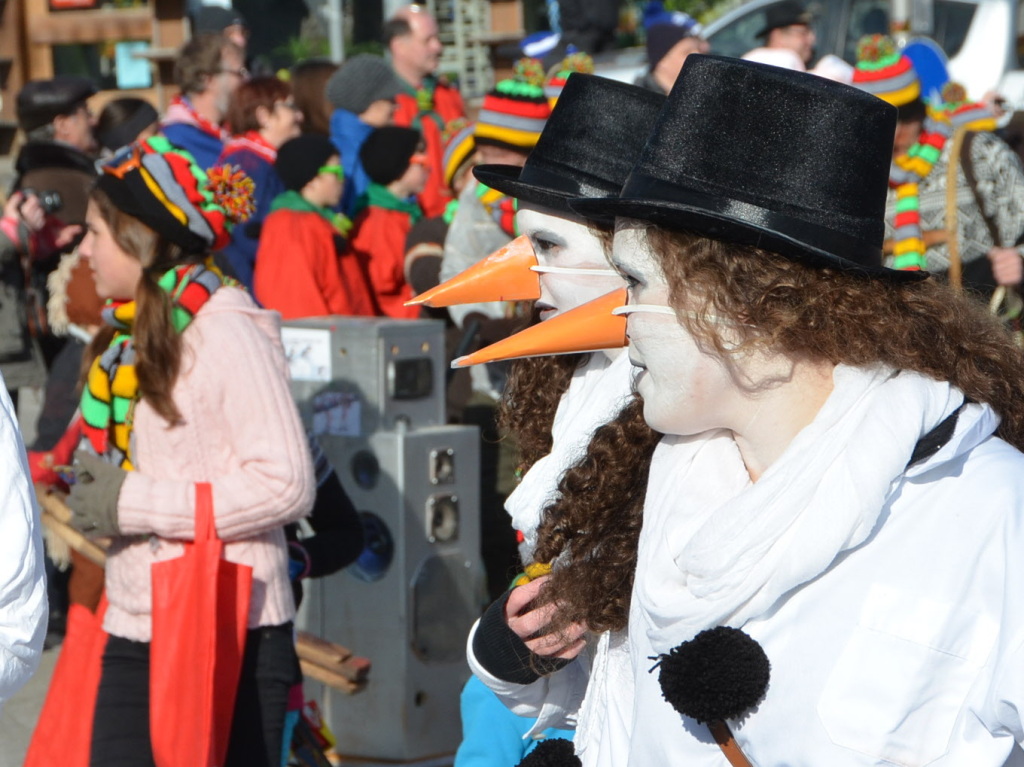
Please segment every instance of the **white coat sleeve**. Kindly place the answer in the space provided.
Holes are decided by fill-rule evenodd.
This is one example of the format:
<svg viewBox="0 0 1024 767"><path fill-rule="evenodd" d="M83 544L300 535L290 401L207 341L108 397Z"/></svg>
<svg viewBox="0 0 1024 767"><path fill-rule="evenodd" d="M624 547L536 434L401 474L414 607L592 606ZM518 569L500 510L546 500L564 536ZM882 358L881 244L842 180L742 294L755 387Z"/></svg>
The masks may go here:
<svg viewBox="0 0 1024 767"><path fill-rule="evenodd" d="M0 706L24 685L37 669L45 635L48 609L45 580L44 557L38 510L30 477L25 449L7 390L4 385L0 390Z"/></svg>
<svg viewBox="0 0 1024 767"><path fill-rule="evenodd" d="M576 717L586 691L589 677L589 657L586 650L572 662L553 674L543 677L528 685L507 682L491 675L477 660L473 651L473 641L480 620L471 629L467 643L467 659L471 670L514 714L537 719L533 726L523 738L530 738L548 728L575 729Z"/></svg>

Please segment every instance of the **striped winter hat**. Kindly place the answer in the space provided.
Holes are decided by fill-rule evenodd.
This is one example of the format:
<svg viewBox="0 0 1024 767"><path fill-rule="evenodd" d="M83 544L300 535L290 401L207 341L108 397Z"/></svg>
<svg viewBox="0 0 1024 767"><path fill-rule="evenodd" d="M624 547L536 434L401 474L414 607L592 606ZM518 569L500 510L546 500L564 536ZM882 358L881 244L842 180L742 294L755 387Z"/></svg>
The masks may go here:
<svg viewBox="0 0 1024 767"><path fill-rule="evenodd" d="M475 134L476 144L487 144L507 147L518 150L530 150L535 146L550 113L550 106L545 96L543 86L545 74L541 61L525 58L516 63L513 77L499 82L491 92L486 95L478 119Z"/></svg>
<svg viewBox="0 0 1024 767"><path fill-rule="evenodd" d="M200 253L221 248L229 242L229 225L248 219L254 209L253 181L240 170L231 166L215 166L205 173L187 151L174 146L163 136L156 136L128 146L100 165L101 174L96 185L118 209L138 219L189 253Z"/></svg>
<svg viewBox="0 0 1024 767"><path fill-rule="evenodd" d="M477 126L463 118L458 118L447 123L443 133L444 149L442 167L444 182L451 189L460 171L472 156L475 150L474 132Z"/></svg>
<svg viewBox="0 0 1024 767"><path fill-rule="evenodd" d="M946 114L953 129L965 128L975 131L994 131L998 126L994 115L986 105L968 100L966 89L959 83L950 81L944 85L941 94Z"/></svg>
<svg viewBox="0 0 1024 767"><path fill-rule="evenodd" d="M544 91L552 110L561 93L569 76L574 73L593 74L595 70L595 66L593 58L585 52L572 52L550 70L544 86Z"/></svg>
<svg viewBox="0 0 1024 767"><path fill-rule="evenodd" d="M853 77L853 85L898 107L905 105L919 98L921 93L919 80L910 59L899 52L893 40L887 36L876 34L861 38L857 50L857 62Z"/></svg>

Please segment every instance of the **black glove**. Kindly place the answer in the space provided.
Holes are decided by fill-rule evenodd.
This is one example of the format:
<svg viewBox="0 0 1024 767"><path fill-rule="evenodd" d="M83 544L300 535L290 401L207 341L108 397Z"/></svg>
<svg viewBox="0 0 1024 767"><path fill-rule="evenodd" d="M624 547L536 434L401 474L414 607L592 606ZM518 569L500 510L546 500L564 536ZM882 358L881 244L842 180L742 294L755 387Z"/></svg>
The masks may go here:
<svg viewBox="0 0 1024 767"><path fill-rule="evenodd" d="M72 486L67 502L73 513L70 524L81 532L98 537L117 535L120 531L117 520L117 503L120 490L127 474L124 470L84 451L77 451L74 456L75 482Z"/></svg>

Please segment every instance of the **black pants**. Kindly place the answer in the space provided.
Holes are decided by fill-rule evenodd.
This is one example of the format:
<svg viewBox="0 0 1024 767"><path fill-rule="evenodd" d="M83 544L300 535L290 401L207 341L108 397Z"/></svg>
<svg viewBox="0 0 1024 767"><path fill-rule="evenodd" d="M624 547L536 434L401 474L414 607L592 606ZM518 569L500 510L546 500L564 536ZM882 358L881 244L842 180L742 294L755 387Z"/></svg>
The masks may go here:
<svg viewBox="0 0 1024 767"><path fill-rule="evenodd" d="M232 724L232 729L225 767L280 767L283 729L289 690L300 679L291 624L248 630L241 676ZM103 656L102 673L95 712L90 763L92 767L154 767L149 730L149 644L110 636Z"/></svg>

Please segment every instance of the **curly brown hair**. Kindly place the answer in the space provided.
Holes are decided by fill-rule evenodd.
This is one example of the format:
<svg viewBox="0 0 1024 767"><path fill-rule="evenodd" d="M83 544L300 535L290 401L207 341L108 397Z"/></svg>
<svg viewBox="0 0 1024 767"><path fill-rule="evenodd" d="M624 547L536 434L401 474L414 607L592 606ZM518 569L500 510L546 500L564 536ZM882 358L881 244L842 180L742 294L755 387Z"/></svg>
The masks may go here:
<svg viewBox="0 0 1024 767"><path fill-rule="evenodd" d="M855 366L882 364L950 382L972 400L989 404L1002 418L997 435L1019 448L1024 448L1024 398L1019 387L1024 380L1024 356L1004 326L975 298L958 292L932 277L917 282L874 278L849 270L816 268L768 251L712 240L698 235L651 227L647 229L648 242L660 260L670 287L670 301L683 323L700 342L722 354L729 353L717 332L722 329L703 318L718 316L735 320L741 341L737 351L758 346L798 356Z"/></svg>
<svg viewBox="0 0 1024 767"><path fill-rule="evenodd" d="M576 370L588 361L590 354L568 354L515 360L511 365L501 401L498 407L498 424L504 436L514 440L519 458L516 474L521 477L538 460L549 453L553 447L551 432L556 410ZM600 241L606 255L610 254L614 235L613 227L603 222L586 222L587 226ZM540 323L539 312L533 309L526 327Z"/></svg>
<svg viewBox="0 0 1024 767"><path fill-rule="evenodd" d="M650 226L646 238L659 259L670 287L670 300L682 322L702 346L723 355L759 346L838 364L857 365L884 364L950 382L975 401L989 404L1002 418L997 434L1018 449L1024 448L1024 400L1019 389L1024 378L1024 356L1004 328L979 302L932 278L916 282L871 278L853 271L815 268L765 250ZM642 516L643 498L653 450L660 436L644 423L639 396L614 421L596 432L585 457L562 476L559 499L547 508L538 533L537 562L559 561L541 600L561 606L551 630L556 632L575 622L584 622L595 632L626 626ZM717 316L737 321L740 344L722 342L719 326L708 320Z"/></svg>
<svg viewBox="0 0 1024 767"><path fill-rule="evenodd" d="M503 395L498 407L498 424L503 434L514 441L518 454L517 475L521 477L538 460L550 452L553 444L551 432L555 414L563 393L567 390L573 374L590 356L583 354L572 354L521 359L514 362L510 368Z"/></svg>
<svg viewBox="0 0 1024 767"><path fill-rule="evenodd" d="M635 395L614 420L596 430L585 456L562 476L558 489L558 499L546 509L539 528L535 558L539 563L559 560L550 580L542 593L541 602L556 602L560 607L552 630L558 631L575 622L583 622L596 632L625 627L637 558L637 548L650 463L655 448L662 435L649 427L643 417L643 400Z"/></svg>

